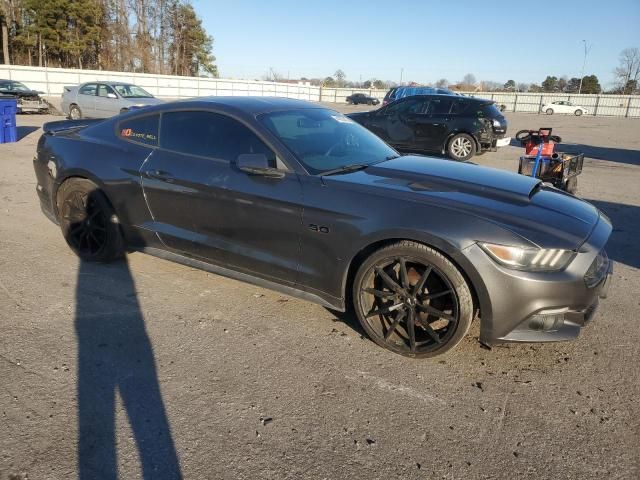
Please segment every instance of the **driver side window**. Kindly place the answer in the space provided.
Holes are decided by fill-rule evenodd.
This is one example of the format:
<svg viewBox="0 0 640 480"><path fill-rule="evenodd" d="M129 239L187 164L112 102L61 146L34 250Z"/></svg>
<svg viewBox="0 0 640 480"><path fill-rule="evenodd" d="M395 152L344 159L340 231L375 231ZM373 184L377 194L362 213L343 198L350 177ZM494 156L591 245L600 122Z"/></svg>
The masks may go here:
<svg viewBox="0 0 640 480"><path fill-rule="evenodd" d="M410 99L404 101L398 102L388 106L387 109L384 113L386 115L394 115L408 113L419 113L418 109L423 105L423 101L415 99Z"/></svg>
<svg viewBox="0 0 640 480"><path fill-rule="evenodd" d="M98 91L97 95L100 97L107 97L108 94L111 93L115 95L115 93L113 89L109 86L104 84L100 84L99 86L98 84Z"/></svg>
<svg viewBox="0 0 640 480"><path fill-rule="evenodd" d="M207 111L176 111L162 114L160 146L165 149L184 154L193 155L231 162L235 161L240 154L265 154L272 168L279 168L275 153L267 146L248 128L236 120L221 114Z"/></svg>

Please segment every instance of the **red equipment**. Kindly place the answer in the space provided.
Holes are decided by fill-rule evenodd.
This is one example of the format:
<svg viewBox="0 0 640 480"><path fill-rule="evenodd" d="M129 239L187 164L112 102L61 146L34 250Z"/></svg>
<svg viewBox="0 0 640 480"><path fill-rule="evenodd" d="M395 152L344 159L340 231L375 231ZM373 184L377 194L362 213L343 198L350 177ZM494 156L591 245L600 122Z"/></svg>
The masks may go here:
<svg viewBox="0 0 640 480"><path fill-rule="evenodd" d="M536 156L540 145L542 145L542 156L552 156L555 152L555 145L563 140L557 135L551 135L552 128L541 128L538 130L521 130L516 134L515 138L520 141L525 150L525 155L530 156Z"/></svg>
<svg viewBox="0 0 640 480"><path fill-rule="evenodd" d="M577 190L577 176L581 173L585 154L571 154L555 152L555 146L562 141L558 135L551 135L552 128L541 128L537 130L520 130L515 137L525 149L525 155L520 158L518 173L540 179L570 193L575 194Z"/></svg>

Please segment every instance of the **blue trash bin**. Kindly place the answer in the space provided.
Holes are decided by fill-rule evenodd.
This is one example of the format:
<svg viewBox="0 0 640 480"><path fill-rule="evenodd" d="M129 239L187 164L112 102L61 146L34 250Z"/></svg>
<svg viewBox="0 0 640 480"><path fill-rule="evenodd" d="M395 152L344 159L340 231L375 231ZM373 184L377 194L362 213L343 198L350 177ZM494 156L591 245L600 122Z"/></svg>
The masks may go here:
<svg viewBox="0 0 640 480"><path fill-rule="evenodd" d="M16 124L17 104L17 99L13 98L4 98L0 97L0 144L4 143L17 142L17 128Z"/></svg>

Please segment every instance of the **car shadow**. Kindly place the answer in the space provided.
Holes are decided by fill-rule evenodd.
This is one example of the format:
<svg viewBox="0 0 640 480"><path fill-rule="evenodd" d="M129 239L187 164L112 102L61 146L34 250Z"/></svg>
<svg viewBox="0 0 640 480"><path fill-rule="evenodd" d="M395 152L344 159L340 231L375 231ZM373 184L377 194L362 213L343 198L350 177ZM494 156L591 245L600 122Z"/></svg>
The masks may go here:
<svg viewBox="0 0 640 480"><path fill-rule="evenodd" d="M182 479L179 463L159 386L152 347L137 297L136 289L127 261L106 265L81 261L78 272L76 295L75 328L78 344L78 479L117 479L116 394L120 397L138 449L143 479Z"/></svg>
<svg viewBox="0 0 640 480"><path fill-rule="evenodd" d="M603 160L618 163L633 165L640 165L640 150L636 150L595 146L582 144L560 143L557 147L557 151L574 154L584 153L585 157L593 159Z"/></svg>
<svg viewBox="0 0 640 480"><path fill-rule="evenodd" d="M584 153L585 157L592 159L601 160L632 165L640 165L640 150L622 149L618 148L602 147L583 144L567 143L560 143L556 145L556 151L565 153L574 154ZM522 147L521 142L512 137L510 142L510 146L518 147Z"/></svg>
<svg viewBox="0 0 640 480"><path fill-rule="evenodd" d="M352 309L348 309L344 313L330 308L324 307L328 312L335 317L334 321L338 321L343 323L361 336L367 337L367 334L362 327L362 326L357 318L355 311Z"/></svg>
<svg viewBox="0 0 640 480"><path fill-rule="evenodd" d="M17 129L17 140L20 141L24 138L31 134L39 129L39 127L31 126L18 126Z"/></svg>
<svg viewBox="0 0 640 480"><path fill-rule="evenodd" d="M637 245L637 240L640 236L640 223L637 221L640 216L640 207L638 206L605 201L589 199L585 199L601 210L610 218L613 225L613 231L606 248L608 256L617 262L622 263L635 268L640 268L640 251Z"/></svg>

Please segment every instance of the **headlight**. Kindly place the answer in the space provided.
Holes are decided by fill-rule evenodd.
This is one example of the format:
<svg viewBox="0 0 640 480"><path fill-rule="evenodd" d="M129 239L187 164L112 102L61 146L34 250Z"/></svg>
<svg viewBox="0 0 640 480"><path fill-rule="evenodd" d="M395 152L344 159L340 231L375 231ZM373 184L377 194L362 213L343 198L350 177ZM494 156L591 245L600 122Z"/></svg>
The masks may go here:
<svg viewBox="0 0 640 480"><path fill-rule="evenodd" d="M561 270L567 266L576 254L571 250L553 249L525 248L511 246L486 243L480 243L481 248L487 252L491 258L500 264L513 269L532 271L556 271Z"/></svg>
<svg viewBox="0 0 640 480"><path fill-rule="evenodd" d="M493 127L500 128L502 126L500 122L496 119L492 119L492 121Z"/></svg>

